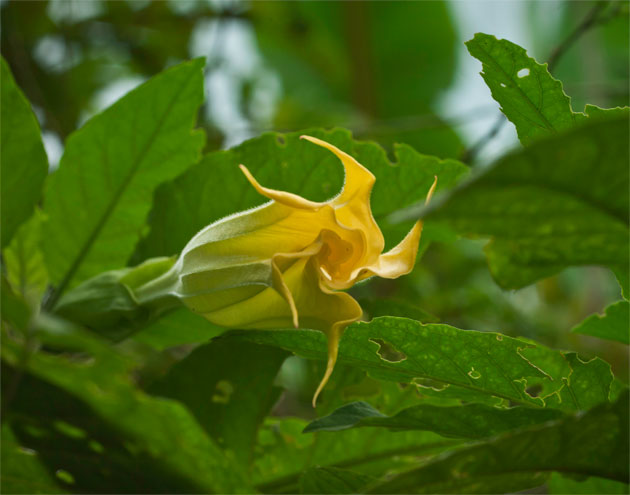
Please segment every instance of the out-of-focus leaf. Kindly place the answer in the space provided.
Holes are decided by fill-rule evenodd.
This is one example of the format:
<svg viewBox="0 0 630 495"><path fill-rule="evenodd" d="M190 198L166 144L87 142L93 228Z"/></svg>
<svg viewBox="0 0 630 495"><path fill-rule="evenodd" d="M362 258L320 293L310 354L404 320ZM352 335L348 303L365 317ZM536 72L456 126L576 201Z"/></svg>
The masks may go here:
<svg viewBox="0 0 630 495"><path fill-rule="evenodd" d="M630 344L630 302L626 300L622 300L608 306L605 310L605 315L601 315L595 314L590 316L582 322L572 329L573 332L628 344Z"/></svg>
<svg viewBox="0 0 630 495"><path fill-rule="evenodd" d="M539 64L532 58L528 57L525 49L507 40L498 40L493 36L477 32L472 40L465 42L470 54L481 61L483 65L482 76L491 90L493 98L500 103L502 111L515 126L520 140L526 144L538 137L573 126L578 118L572 111L569 97L564 93L561 82L553 78L547 69L546 64Z"/></svg>
<svg viewBox="0 0 630 495"><path fill-rule="evenodd" d="M374 215L382 228L388 245L395 245L411 227L411 223L393 226L387 224L385 217L395 210L424 199L436 175L438 176L437 191L450 187L467 172L467 167L454 160L442 160L417 153L410 146L401 145L396 148L397 158L396 165L392 166L383 149L373 143L362 143L353 141L349 132L341 129L326 131L311 129L298 133L283 134L269 133L248 141L230 150L210 153L198 164L172 182L160 186L156 192L150 219L151 232L140 244L134 257L137 262L155 256L178 254L192 236L205 226L225 216L267 202L249 184L237 166L242 163L246 165L259 182L268 187L292 192L312 200L321 201L331 198L341 190L343 179L343 169L339 161L333 154L299 138L302 133L321 138L349 153L375 174L376 180L371 201ZM426 225L425 234L430 232L430 225Z"/></svg>
<svg viewBox="0 0 630 495"><path fill-rule="evenodd" d="M428 219L443 220L460 233L478 236L489 236L493 239L485 248L491 272L499 284L505 288L519 288L573 265L601 265L628 271L629 233L629 172L627 148L628 118L622 117L591 122L558 136L539 141L526 149L506 156L454 194L428 215ZM407 210L400 218L420 216L423 207Z"/></svg>
<svg viewBox="0 0 630 495"><path fill-rule="evenodd" d="M362 488L374 481L374 478L363 474L343 469L327 467L314 467L305 471L299 479L300 494L348 494L361 493Z"/></svg>
<svg viewBox="0 0 630 495"><path fill-rule="evenodd" d="M18 292L28 301L34 303L40 299L46 288L48 280L48 275L40 245L42 217L40 211L36 209L31 218L20 226L11 242L2 252L7 273L7 278L13 289Z"/></svg>
<svg viewBox="0 0 630 495"><path fill-rule="evenodd" d="M502 409L481 404L471 404L449 407L442 407L423 404L406 408L391 416L385 416L365 402L354 402L341 407L329 415L313 421L305 428L304 433L323 431L334 431L357 427L384 427L396 430L423 430L432 431L446 437L467 438L484 438L518 428L542 423L560 418L563 414L556 410L521 407Z"/></svg>
<svg viewBox="0 0 630 495"><path fill-rule="evenodd" d="M31 309L24 299L19 295L14 293L12 288L4 276L1 276L0 305L2 321L8 323L14 329L22 332L26 332L31 316Z"/></svg>
<svg viewBox="0 0 630 495"><path fill-rule="evenodd" d="M134 340L147 344L159 351L176 346L206 342L215 337L225 332L225 328L219 327L213 324L203 317L185 308L181 308L167 313L158 319L150 323L133 336Z"/></svg>
<svg viewBox="0 0 630 495"><path fill-rule="evenodd" d="M621 289L622 297L628 300L630 297L630 269L626 266L614 267L613 270Z"/></svg>
<svg viewBox="0 0 630 495"><path fill-rule="evenodd" d="M541 484L541 475L553 470L580 475L601 477L624 482L629 478L628 411L628 395L626 391L615 404L604 404L584 414L571 415L556 421L511 432L443 456L416 469L405 472L368 489L367 493L502 493L527 489Z"/></svg>
<svg viewBox="0 0 630 495"><path fill-rule="evenodd" d="M207 344L199 347L184 359L172 367L167 374L150 386L150 393L175 399L185 404L200 424L222 448L232 451L240 464L246 467L250 463L259 426L277 399L281 389L272 386L275 376L288 353L280 349L218 338Z"/></svg>
<svg viewBox="0 0 630 495"><path fill-rule="evenodd" d="M372 377L401 382L409 382L417 378L434 380L439 386L458 387L477 395L501 397L522 404L544 406L542 398L535 398L526 393L525 386L528 378L548 378L546 372L535 364L535 360L523 358L522 351L528 347L536 347L532 343L495 333L460 330L447 325L421 323L403 318L380 317L369 323L356 323L347 328L342 337L339 348L339 362L367 370ZM326 339L321 332L306 330L275 330L271 331L234 331L227 335L231 338L278 346L308 358L326 359ZM562 383L555 382L556 387L560 388Z"/></svg>
<svg viewBox="0 0 630 495"><path fill-rule="evenodd" d="M630 493L630 486L626 483L622 483L608 479L596 477L590 477L584 480L573 479L567 476L563 476L558 473L553 473L548 483L548 493L554 495L580 494L589 495L600 495L605 494L609 495L618 494L626 494Z"/></svg>
<svg viewBox="0 0 630 495"><path fill-rule="evenodd" d="M9 426L7 422L3 422L1 439L2 461L0 468L0 492L7 494L34 494L67 493L67 491L58 485L53 477L40 462L38 451L22 446Z"/></svg>
<svg viewBox="0 0 630 495"><path fill-rule="evenodd" d="M21 374L18 390L10 402L10 413L3 415L3 443L5 432L15 439L15 444L20 446L16 452L9 447L7 451L3 450L3 487L7 481L14 490L3 490L3 493L34 493L35 487L50 479L57 482L63 493L197 493L207 491L194 479L187 479L160 458L148 452L143 445L98 416L85 403L65 391L29 374ZM2 365L3 390L7 390L16 372L14 368ZM45 493L54 493L53 489L46 489ZM27 467L29 476L24 472Z"/></svg>
<svg viewBox="0 0 630 495"><path fill-rule="evenodd" d="M226 493L239 492L249 492L243 473L232 457L220 449L206 434L188 410L176 401L152 397L142 392L133 385L130 373L132 364L127 358L93 335L72 328L61 321L48 319L39 321L37 337L47 348L64 351L53 353L41 351L32 354L24 366L26 372L60 389L87 405L97 417L130 442L132 450L161 464L174 476L187 480L188 486L195 486L197 491ZM11 366L16 366L22 359L22 346L5 335L3 337L3 359Z"/></svg>
<svg viewBox="0 0 630 495"><path fill-rule="evenodd" d="M10 242L20 224L31 216L34 206L40 199L43 183L48 171L48 161L42 142L38 123L28 101L16 84L5 60L1 57L1 98L0 103L2 124L0 134L0 173L1 193L0 218L2 229L1 244L3 248Z"/></svg>
<svg viewBox="0 0 630 495"><path fill-rule="evenodd" d="M102 113L96 116L68 138L59 169L51 176L46 192L44 210L48 218L44 226L44 253L51 279L63 289L107 269L118 268L125 265L140 235L150 208L154 188L160 183L173 178L197 161L204 139L202 132L192 130L198 108L203 98L202 58L171 68L138 87Z"/></svg>
<svg viewBox="0 0 630 495"><path fill-rule="evenodd" d="M391 432L386 430L356 429L333 432L322 432L312 435L304 435L302 431L307 423L304 419L293 418L268 418L265 425L260 431L253 474L257 489L263 493L297 493L299 489L299 480L305 470L314 466L347 469L371 476L379 476L392 469L401 469L410 467L420 458L426 458L460 445L461 441L442 438L434 433L417 431Z"/></svg>

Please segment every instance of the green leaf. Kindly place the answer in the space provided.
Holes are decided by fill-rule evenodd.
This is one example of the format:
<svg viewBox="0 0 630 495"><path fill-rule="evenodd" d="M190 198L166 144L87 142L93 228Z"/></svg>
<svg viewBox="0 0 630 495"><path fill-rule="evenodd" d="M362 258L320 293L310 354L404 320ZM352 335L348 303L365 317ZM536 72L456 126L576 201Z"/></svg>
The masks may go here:
<svg viewBox="0 0 630 495"><path fill-rule="evenodd" d="M453 194L434 211L429 213L428 218L443 221L462 234L492 237L492 241L485 247L491 272L498 283L505 288L519 288L573 265L602 265L628 271L629 233L628 203L629 171L627 149L628 121L626 117L591 122L558 136L537 142L526 149L508 155ZM401 214L400 218L418 217L424 209L420 206Z"/></svg>
<svg viewBox="0 0 630 495"><path fill-rule="evenodd" d="M199 423L222 448L233 451L240 464L246 466L250 464L258 428L279 396L281 389L272 386L275 377L288 353L276 348L218 338L194 350L190 355L172 367L166 375L149 387L152 394L179 400L193 413Z"/></svg>
<svg viewBox="0 0 630 495"><path fill-rule="evenodd" d="M361 493L362 488L374 481L374 478L363 474L343 469L327 467L314 467L305 471L299 479L300 494L348 494Z"/></svg>
<svg viewBox="0 0 630 495"><path fill-rule="evenodd" d="M1 86L0 109L2 125L0 133L0 174L1 192L0 219L2 227L2 248L8 245L20 224L30 217L34 207L40 199L42 188L48 169L48 161L42 142L38 123L29 103L15 82L6 61L1 57Z"/></svg>
<svg viewBox="0 0 630 495"><path fill-rule="evenodd" d="M385 416L365 402L354 402L343 406L329 415L313 421L305 428L304 433L323 431L334 431L357 427L384 427L396 430L423 430L432 431L446 437L465 438L484 438L518 428L542 423L560 418L563 414L557 410L538 409L519 407L501 409L481 404L471 404L449 407L444 407L422 404L406 408L391 416Z"/></svg>
<svg viewBox="0 0 630 495"><path fill-rule="evenodd" d="M5 493L19 494L17 493L34 494L67 493L65 489L59 486L55 481L53 477L40 462L37 451L21 446L18 439L5 420L2 425L1 445L2 455L2 462L0 466L0 492Z"/></svg>
<svg viewBox="0 0 630 495"><path fill-rule="evenodd" d="M140 329L138 333L134 334L133 339L148 345L160 351L164 350L171 347L189 344L194 344L206 342L215 337L225 332L226 329L215 325L203 317L193 312L186 308L181 308L170 312Z"/></svg>
<svg viewBox="0 0 630 495"><path fill-rule="evenodd" d="M607 479L595 477L590 477L586 479L577 480L557 473L553 473L548 483L548 493L553 495L580 494L599 495L606 494L608 495L617 494L621 495L630 493L630 486L626 483L622 483Z"/></svg>
<svg viewBox="0 0 630 495"><path fill-rule="evenodd" d="M151 397L134 386L131 371L133 364L130 359L93 335L73 328L61 320L40 317L37 338L47 348L56 352L35 352L24 364L22 345L3 334L3 360L13 367L23 362L26 372L80 401L119 436L123 436L131 449L143 458L162 464L164 469L181 479L187 480L187 486L195 486L195 491L224 493L249 492L244 474L230 455L226 455L215 442L208 437L192 415L182 404L172 400ZM40 398L26 402L39 404Z"/></svg>
<svg viewBox="0 0 630 495"><path fill-rule="evenodd" d="M593 314L573 328L574 333L582 334L623 343L630 344L630 302L626 300L622 300L608 306L605 310L605 315Z"/></svg>
<svg viewBox="0 0 630 495"><path fill-rule="evenodd" d="M205 139L201 131L191 131L200 104L203 98L202 59L195 59L167 70L132 91L102 113L93 118L68 138L59 169L51 176L46 192L44 207L48 220L44 226L44 253L51 278L58 286L58 292L107 269L119 268L125 265L139 238L151 205L153 191L158 184L173 178L197 161Z"/></svg>
<svg viewBox="0 0 630 495"><path fill-rule="evenodd" d="M482 77L491 90L493 98L501 104L501 110L516 127L519 138L524 145L537 138L573 126L578 118L572 111L569 97L564 93L561 82L553 78L547 69L546 64L539 64L532 58L528 57L525 49L507 40L499 40L493 36L477 32L472 40L465 42L470 54L482 62Z"/></svg>
<svg viewBox="0 0 630 495"><path fill-rule="evenodd" d="M584 414L572 415L556 421L507 433L464 449L446 454L442 457L370 488L366 493L502 493L521 490L540 485L545 472L554 471L589 476L598 476L624 482L629 478L628 437L628 395L626 391L616 403L602 405Z"/></svg>
<svg viewBox="0 0 630 495"><path fill-rule="evenodd" d="M353 429L331 433L322 432L311 435L301 434L307 422L297 418L279 418L269 417L260 432L253 474L258 491L265 493L297 493L299 489L299 480L306 469L313 466L342 469L350 469L355 472L375 476L379 476L393 469L402 469L407 467L419 457L425 458L455 447L462 442L455 440L446 440L433 433L417 431L398 432L394 434L386 430Z"/></svg>
<svg viewBox="0 0 630 495"><path fill-rule="evenodd" d="M361 298L358 301L365 312L372 318L383 316L395 316L404 317L427 323L434 323L440 321L437 317L410 303L393 299L369 298Z"/></svg>
<svg viewBox="0 0 630 495"><path fill-rule="evenodd" d="M10 244L3 250L3 256L9 282L15 291L19 292L26 300L34 304L39 301L46 288L48 281L48 275L41 249L41 226L43 219L40 211L36 208L34 214L24 223L18 229Z"/></svg>
<svg viewBox="0 0 630 495"><path fill-rule="evenodd" d="M375 144L353 141L349 132L341 129L326 131L311 129L302 132L286 134L269 133L248 141L230 150L210 153L198 164L172 182L160 186L156 192L150 219L151 232L140 244L134 257L136 262L155 256L178 254L194 234L207 225L230 214L259 205L267 201L252 188L238 168L239 164L245 164L259 182L268 187L292 192L312 200L321 201L331 198L341 190L343 179L343 167L333 154L299 138L302 133L321 138L348 152L375 174L376 180L371 201L374 215L382 228L388 245L395 245L411 227L411 223L393 226L386 224L385 217L391 212L424 199L436 175L438 179L437 189L442 190L451 186L467 172L467 167L454 160L443 160L419 154L408 146L401 145L396 148L397 164L393 167L382 148ZM430 225L426 225L425 234L430 231Z"/></svg>
<svg viewBox="0 0 630 495"><path fill-rule="evenodd" d="M453 390L449 398L460 396L478 402L475 397L499 397L519 404L543 406L545 402L542 397L532 397L524 390L529 381L549 383L549 394L565 386L561 379L570 375L572 369L567 366L559 371L550 368L553 374L547 372L534 356L524 357L524 351L530 348L538 353L538 359L548 361L550 355L566 364L563 354L532 343L495 333L460 330L447 325L421 323L403 318L383 317L368 323L356 323L347 328L342 337L339 348L339 363L366 369L374 378L403 382L414 382L418 379L428 379L447 390ZM325 336L321 332L306 330L275 330L271 331L233 331L226 335L231 338L282 347L304 357L323 360L327 357Z"/></svg>

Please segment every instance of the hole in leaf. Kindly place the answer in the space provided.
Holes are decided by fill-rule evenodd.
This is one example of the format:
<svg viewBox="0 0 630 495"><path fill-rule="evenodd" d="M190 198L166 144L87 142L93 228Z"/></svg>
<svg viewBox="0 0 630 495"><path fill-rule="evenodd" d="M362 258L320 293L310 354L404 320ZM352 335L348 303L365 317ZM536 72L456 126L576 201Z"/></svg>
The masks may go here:
<svg viewBox="0 0 630 495"><path fill-rule="evenodd" d="M500 85L502 88L506 88L507 87L506 84L502 83L500 83Z"/></svg>
<svg viewBox="0 0 630 495"><path fill-rule="evenodd" d="M526 393L531 397L538 397L539 395L542 391L542 385L540 384L536 384L526 388Z"/></svg>
<svg viewBox="0 0 630 495"><path fill-rule="evenodd" d="M234 387L230 381L224 380L219 380L216 385L216 393L212 397L211 402L224 404L228 404L234 391Z"/></svg>
<svg viewBox="0 0 630 495"><path fill-rule="evenodd" d="M481 373L475 370L473 366L470 371L467 373L470 378L475 379L475 380L480 378L481 377Z"/></svg>
<svg viewBox="0 0 630 495"><path fill-rule="evenodd" d="M517 74L518 79L519 78L523 78L529 75L530 71L529 68L524 68L520 70L519 70Z"/></svg>
<svg viewBox="0 0 630 495"><path fill-rule="evenodd" d="M370 341L376 343L379 347L377 353L384 361L393 362L400 362L408 358L403 352L398 350L391 344L383 340L379 339L370 339Z"/></svg>

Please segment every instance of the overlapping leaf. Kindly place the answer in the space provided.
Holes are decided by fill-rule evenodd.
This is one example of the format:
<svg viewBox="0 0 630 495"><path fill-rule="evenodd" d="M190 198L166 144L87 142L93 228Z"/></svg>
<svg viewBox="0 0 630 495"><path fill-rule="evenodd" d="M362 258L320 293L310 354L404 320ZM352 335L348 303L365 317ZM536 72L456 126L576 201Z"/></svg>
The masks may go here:
<svg viewBox="0 0 630 495"><path fill-rule="evenodd" d="M46 190L44 208L48 220L44 226L44 253L52 281L64 288L108 269L116 269L125 265L139 238L151 205L153 189L160 183L173 178L197 161L204 142L203 132L191 132L198 108L203 98L202 59L196 59L167 70L131 92L101 114L96 116L68 138L58 171L53 174Z"/></svg>
<svg viewBox="0 0 630 495"><path fill-rule="evenodd" d="M3 57L0 61L2 86L0 103L2 124L0 134L0 172L1 194L0 217L2 228L2 247L7 246L20 224L32 215L34 206L40 199L42 188L48 169L48 160L42 143L39 126L29 103L15 82L6 62Z"/></svg>
<svg viewBox="0 0 630 495"><path fill-rule="evenodd" d="M608 306L605 310L605 314L602 316L596 314L590 316L582 322L573 328L573 332L628 344L630 344L630 302L626 300L622 300Z"/></svg>
<svg viewBox="0 0 630 495"><path fill-rule="evenodd" d="M280 349L233 341L219 338L197 349L177 364L163 377L151 385L150 390L152 394L176 399L185 404L193 413L199 423L222 448L232 451L241 465L246 466L250 464L258 428L278 397L281 389L272 386L275 376L288 353ZM200 386L204 389L205 393L200 393Z"/></svg>
<svg viewBox="0 0 630 495"><path fill-rule="evenodd" d="M39 327L38 338L50 349L64 350L63 353L38 352L30 356L28 363L23 362L23 347L4 334L3 339L3 359L12 367L25 365L25 371L59 391L60 396L67 396L80 403L119 437L123 437L126 448L153 463L162 464L164 470L181 480L186 490L224 493L249 492L242 470L202 429L188 410L176 401L148 396L133 385L129 373L131 364L126 357L95 337L71 328L56 320L43 320ZM32 397L25 405L34 403ZM48 408L57 402L51 400ZM91 417L86 412L81 417ZM61 406L69 402L61 400ZM103 427L97 427L97 431L103 431Z"/></svg>
<svg viewBox="0 0 630 495"><path fill-rule="evenodd" d="M429 215L429 219L442 220L462 234L493 237L486 249L489 266L497 282L505 288L518 288L574 265L603 265L622 271L628 271L629 231L628 205L629 173L627 147L628 115L589 122L559 136L539 141L526 149L508 155L458 191ZM406 211L400 218L419 216L423 210L419 207Z"/></svg>
<svg viewBox="0 0 630 495"><path fill-rule="evenodd" d="M549 406L570 410L587 409L597 403L608 400L612 378L609 365L599 360L585 364L574 355L552 350L528 341L513 338L495 333L460 330L447 325L421 323L403 318L383 317L368 323L354 323L344 333L339 348L339 362L366 370L375 378L403 382L431 381L433 385L429 390L444 389L448 398L459 398L473 402L484 402L491 398L507 399L515 403L543 407L550 396ZM261 331L232 332L226 337L282 347L306 358L326 359L325 336L320 332L304 330ZM526 391L528 385L543 386L544 393L535 398ZM576 400L562 400L563 393L575 396ZM581 376L579 380L570 380L576 369Z"/></svg>
<svg viewBox="0 0 630 495"><path fill-rule="evenodd" d="M626 391L615 404L604 404L584 414L572 415L543 425L521 429L445 455L416 469L401 474L368 489L367 493L502 493L521 490L540 485L546 480L546 473L553 470L579 475L604 477L624 482L629 478L628 411L628 395Z"/></svg>
<svg viewBox="0 0 630 495"><path fill-rule="evenodd" d="M421 430L432 431L446 437L467 438L484 438L518 428L542 423L560 418L563 414L557 410L522 407L502 409L481 404L470 404L458 406L444 407L424 404L408 407L391 416L384 415L365 402L354 402L339 408L329 415L313 421L305 428L304 432L335 431L358 427L384 427L396 430Z"/></svg>

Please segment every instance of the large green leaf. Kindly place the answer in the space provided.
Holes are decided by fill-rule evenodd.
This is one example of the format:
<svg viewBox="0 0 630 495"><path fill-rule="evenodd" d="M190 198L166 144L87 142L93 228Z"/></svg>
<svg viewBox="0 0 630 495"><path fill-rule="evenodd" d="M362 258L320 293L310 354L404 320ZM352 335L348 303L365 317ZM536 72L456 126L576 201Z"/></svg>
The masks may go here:
<svg viewBox="0 0 630 495"><path fill-rule="evenodd" d="M246 165L259 182L268 187L293 192L312 200L321 201L331 198L341 190L343 179L343 166L333 154L299 138L300 134L308 134L326 140L354 156L375 174L376 180L372 197L373 214L383 229L388 245L397 243L410 228L411 223L393 226L386 224L385 217L395 210L423 199L437 174L439 190L450 187L467 172L467 167L454 160L443 160L419 154L408 146L401 145L396 148L397 161L395 167L390 163L383 149L376 144L353 141L348 131L337 129L328 132L312 129L297 133L283 134L269 133L248 141L230 150L210 153L198 164L172 182L161 186L156 192L150 219L151 232L141 243L134 258L136 262L154 256L178 254L192 236L205 226L225 216L267 202L251 186L238 168L239 163ZM430 237L430 224L425 227L425 236Z"/></svg>
<svg viewBox="0 0 630 495"><path fill-rule="evenodd" d="M572 111L569 97L564 93L561 82L553 78L547 69L546 64L539 64L532 58L528 57L525 49L507 40L498 40L493 36L477 32L472 40L465 42L470 54L482 62L483 70L481 74L492 93L493 98L500 103L502 111L515 126L521 142L526 144L538 137L573 126L578 118Z"/></svg>
<svg viewBox="0 0 630 495"><path fill-rule="evenodd" d="M504 493L508 491L518 491L541 484L541 476L550 471L589 476L598 476L624 482L629 478L628 411L628 394L626 391L615 404L604 404L584 414L571 415L556 421L508 433L470 447L449 454L370 488L367 493Z"/></svg>
<svg viewBox="0 0 630 495"><path fill-rule="evenodd" d="M590 122L561 135L536 142L525 150L509 154L454 194L428 215L429 219L442 220L461 233L476 236L489 236L493 239L486 248L490 270L499 284L506 288L518 288L574 265L601 265L628 271L629 229L628 206L629 172L627 148L628 118L624 116ZM410 209L399 217L406 218L421 215L423 207Z"/></svg>
<svg viewBox="0 0 630 495"><path fill-rule="evenodd" d="M34 205L40 200L43 183L48 171L48 161L42 142L38 123L29 103L14 81L8 65L1 57L1 78L0 117L2 124L0 132L0 172L1 194L0 217L2 232L1 240L3 248L8 244L19 226L32 214Z"/></svg>
<svg viewBox="0 0 630 495"><path fill-rule="evenodd" d="M603 316L596 314L590 316L582 322L572 329L573 332L628 344L630 344L630 302L626 300L621 300L610 305L606 308Z"/></svg>
<svg viewBox="0 0 630 495"><path fill-rule="evenodd" d="M479 402L495 397L526 405L545 406L547 396L552 397L548 405L569 410L586 409L599 402L608 400L612 377L609 366L600 360L582 369L578 359L575 364L583 375L578 387L570 387L573 371L571 356L530 342L495 333L460 330L447 325L421 323L403 318L381 317L366 323L355 323L346 329L339 346L339 362L366 370L375 378L403 382L414 382L421 386L443 389L446 397ZM304 357L323 360L327 357L325 336L321 332L306 330L275 330L271 331L236 331L226 334L231 338L282 347ZM529 384L544 387L544 393L535 398L525 390ZM558 393L578 396L576 401L560 401Z"/></svg>
<svg viewBox="0 0 630 495"><path fill-rule="evenodd" d="M281 389L272 386L275 376L288 353L280 349L218 338L207 344L199 347L150 387L152 394L176 399L185 404L194 415L199 423L221 447L232 451L241 465L248 466L253 453L258 427L277 399Z"/></svg>
<svg viewBox="0 0 630 495"><path fill-rule="evenodd" d="M56 389L61 397L71 397L73 401L81 404L120 439L119 444L152 464L160 464L164 470L186 483L180 485L187 492L193 491L227 493L249 492L243 472L231 456L226 454L203 430L189 411L178 401L151 397L134 386L131 374L132 361L124 354L117 351L93 335L72 328L60 321L47 318L35 325L38 340L53 352L37 351L24 361L24 347L5 333L3 337L3 358L11 367L22 366L25 372L53 387L50 397L54 397ZM35 398L25 398L25 403L31 413L34 404L36 421L42 421L40 408L56 404L54 400L41 399L46 394L35 394ZM18 392L27 395L31 389L19 387ZM71 402L64 398L59 407L66 407ZM91 417L87 412L79 413L79 417ZM19 407L15 412L19 417Z"/></svg>
<svg viewBox="0 0 630 495"><path fill-rule="evenodd" d="M256 448L257 455L254 464L254 479L260 492L265 493L297 493L299 489L299 482L307 468L319 466L327 468L348 470L370 476L379 476L392 469L410 468L418 458L425 458L455 447L462 442L457 440L445 439L431 432L409 431L392 433L386 430L353 429L334 432L322 432L311 435L301 434L307 422L297 418L272 418L267 419L265 426L260 431L258 444Z"/></svg>
<svg viewBox="0 0 630 495"><path fill-rule="evenodd" d="M44 207L48 220L44 226L44 253L52 281L59 285L60 291L102 271L121 267L125 265L139 238L151 205L153 189L160 183L173 178L197 161L204 142L203 132L191 132L198 108L203 98L202 59L197 59L169 69L132 91L108 109L93 118L68 138L59 169L51 177L46 191Z"/></svg>
<svg viewBox="0 0 630 495"><path fill-rule="evenodd" d="M391 416L384 415L364 401L346 404L329 415L313 421L305 428L304 432L329 431L336 431L356 427L384 427L396 430L423 430L432 431L446 437L467 438L483 438L521 427L534 425L557 419L563 415L557 410L520 407L502 409L481 404L469 404L458 406L444 407L422 404L406 408Z"/></svg>

